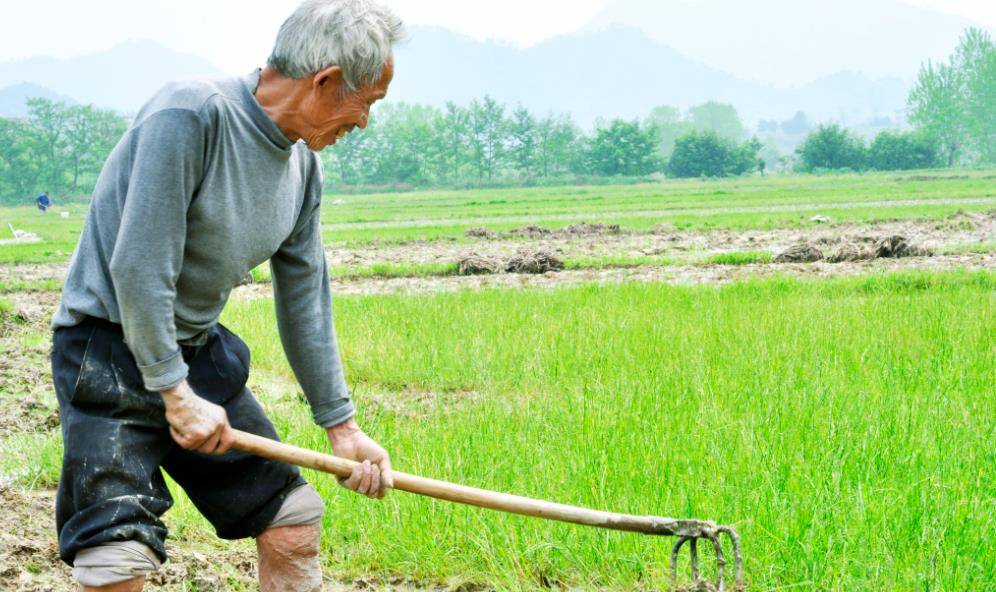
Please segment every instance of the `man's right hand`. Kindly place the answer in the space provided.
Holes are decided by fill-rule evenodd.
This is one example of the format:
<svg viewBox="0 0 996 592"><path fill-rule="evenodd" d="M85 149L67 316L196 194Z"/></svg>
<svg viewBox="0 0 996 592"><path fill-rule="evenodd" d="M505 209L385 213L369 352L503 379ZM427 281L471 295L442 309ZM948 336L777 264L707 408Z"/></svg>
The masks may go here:
<svg viewBox="0 0 996 592"><path fill-rule="evenodd" d="M208 401L195 394L185 380L177 386L160 393L164 401L166 409L166 417L172 437L182 448L210 454L223 454L230 449L232 442L232 430L224 408Z"/></svg>

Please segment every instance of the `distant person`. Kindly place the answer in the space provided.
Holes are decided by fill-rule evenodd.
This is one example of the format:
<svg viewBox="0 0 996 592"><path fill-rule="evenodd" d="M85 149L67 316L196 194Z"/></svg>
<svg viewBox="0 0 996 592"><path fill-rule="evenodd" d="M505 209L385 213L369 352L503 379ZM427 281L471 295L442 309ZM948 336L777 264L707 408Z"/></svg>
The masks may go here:
<svg viewBox="0 0 996 592"><path fill-rule="evenodd" d="M249 347L217 321L233 289L255 266L271 261L277 324L283 348L313 414L336 455L361 461L342 485L370 498L382 498L393 485L389 454L359 428L345 380L334 325L320 214L324 181L318 152L367 123L371 105L385 96L393 75L392 47L402 34L401 19L375 0L307 0L282 24L267 65L244 76L168 84L146 103L104 164L53 322L52 368L65 448L56 506L60 554L85 592L131 592L141 590L146 577L166 560L167 529L161 518L173 503L162 469L175 480L223 539L256 538L261 592L314 592L322 588L318 541L325 503L295 467L230 449L233 428L276 439L275 427L245 385L249 374Z"/></svg>
<svg viewBox="0 0 996 592"><path fill-rule="evenodd" d="M47 208L48 209L54 205L51 199L48 190L39 195L34 199L38 208L43 214L47 212Z"/></svg>

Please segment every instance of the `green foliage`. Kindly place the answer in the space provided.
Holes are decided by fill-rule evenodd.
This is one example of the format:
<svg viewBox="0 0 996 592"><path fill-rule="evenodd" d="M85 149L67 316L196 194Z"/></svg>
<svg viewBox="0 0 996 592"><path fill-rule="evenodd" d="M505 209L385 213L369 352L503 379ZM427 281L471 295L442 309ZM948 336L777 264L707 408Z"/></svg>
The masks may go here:
<svg viewBox="0 0 996 592"><path fill-rule="evenodd" d="M628 122L621 120L614 120L607 126L597 130L589 148L588 157L593 171L599 175L612 176L620 175L629 176L645 175L655 171L660 167L656 154L656 146L653 138L647 130L642 129L638 122Z"/></svg>
<svg viewBox="0 0 996 592"><path fill-rule="evenodd" d="M389 103L377 107L366 129L349 135L322 153L328 185L336 186L381 186L418 187L435 185L489 184L507 182L530 183L538 179L557 179L576 172L584 173L582 134L567 116L549 116L539 119L522 106L507 114L505 106L487 96L464 107L450 102L442 110L429 106Z"/></svg>
<svg viewBox="0 0 996 592"><path fill-rule="evenodd" d="M25 120L0 119L0 203L11 204L30 203L36 194L46 190L52 192L57 204L68 193L70 197L91 191L104 161L127 127L124 120L111 111L100 110L88 105L72 106L40 98L28 99L29 115Z"/></svg>
<svg viewBox="0 0 996 592"><path fill-rule="evenodd" d="M727 139L736 142L740 141L745 135L745 130L736 110L732 105L710 101L689 109L689 117L692 127L699 131L711 131L721 138Z"/></svg>
<svg viewBox="0 0 996 592"><path fill-rule="evenodd" d="M712 131L693 131L677 139L675 146L667 166L668 175L675 177L716 177L735 176L763 168L764 161L757 155L762 147L759 141L753 139L739 144L727 138L722 138Z"/></svg>
<svg viewBox="0 0 996 592"><path fill-rule="evenodd" d="M839 170L844 169L856 171L863 170L866 165L866 151L863 141L848 130L836 124L820 125L817 130L809 134L800 147L796 151L800 159L799 168L805 172L811 172L823 170Z"/></svg>
<svg viewBox="0 0 996 592"><path fill-rule="evenodd" d="M996 163L996 58L996 46L989 34L980 29L970 28L963 35L957 48L947 64L924 63L921 67L917 81L908 98L911 122L936 139L944 162L949 166L962 162Z"/></svg>
<svg viewBox="0 0 996 592"><path fill-rule="evenodd" d="M903 170L929 168L939 165L937 142L933 137L925 133L916 131L910 132L903 132L884 130L878 134L868 149L867 162L869 168L877 170Z"/></svg>
<svg viewBox="0 0 996 592"><path fill-rule="evenodd" d="M657 140L660 157L666 162L673 152L676 140L693 129L691 122L684 119L679 109L671 106L663 105L654 108L644 121L644 125L653 133Z"/></svg>
<svg viewBox="0 0 996 592"><path fill-rule="evenodd" d="M710 101L690 108L684 116L677 107L664 105L655 107L645 119L643 123L656 139L658 144L659 155L666 163L673 154L677 139L686 135L691 131L712 132L717 136L738 144L745 135L745 130L737 112L732 105Z"/></svg>

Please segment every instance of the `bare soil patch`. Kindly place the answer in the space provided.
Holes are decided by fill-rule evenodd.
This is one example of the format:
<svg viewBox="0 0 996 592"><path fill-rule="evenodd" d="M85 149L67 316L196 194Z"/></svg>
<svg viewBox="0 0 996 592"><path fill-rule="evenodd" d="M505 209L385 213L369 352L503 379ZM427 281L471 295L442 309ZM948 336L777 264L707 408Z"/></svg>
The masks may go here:
<svg viewBox="0 0 996 592"><path fill-rule="evenodd" d="M883 273L893 271L940 271L956 269L975 270L996 270L996 254L964 254L892 259L884 258L830 264L827 260L810 263L763 263L740 265L692 265L646 266L623 268L571 270L541 274L503 274L351 280L332 280L333 294L352 295L422 293L499 288L553 288L593 283L658 282L681 285L712 283L719 284L752 278L782 276L806 278L847 277L868 273ZM266 284L256 284L237 289L233 294L235 298L248 299L272 296L272 288Z"/></svg>
<svg viewBox="0 0 996 592"><path fill-rule="evenodd" d="M492 238L478 240L471 244L437 241L397 245L368 245L353 247L329 245L327 256L332 266L367 266L381 263L404 264L426 264L441 261L458 261L470 255L506 260L525 248L550 251L561 259L612 257L636 257L654 255L681 258L734 251L761 250L779 253L797 243L805 241L821 249L827 256L847 244L870 245L888 236L903 236L910 243L936 252L948 246L996 241L996 210L986 213L960 213L941 220L913 220L859 224L840 224L826 223L808 227L767 230L676 230L666 223L642 232L630 231L572 234L557 233L538 226L525 226Z"/></svg>

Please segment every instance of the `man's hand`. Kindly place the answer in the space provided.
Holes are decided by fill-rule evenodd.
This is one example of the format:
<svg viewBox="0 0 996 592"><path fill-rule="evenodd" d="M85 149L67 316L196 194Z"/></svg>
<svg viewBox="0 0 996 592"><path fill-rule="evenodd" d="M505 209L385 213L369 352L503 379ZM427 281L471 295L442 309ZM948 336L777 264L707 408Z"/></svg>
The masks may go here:
<svg viewBox="0 0 996 592"><path fill-rule="evenodd" d="M213 454L223 454L230 449L232 442L231 430L225 410L220 406L212 403L196 395L185 380L175 387L160 393L164 401L166 409L166 417L173 439L184 449Z"/></svg>
<svg viewBox="0 0 996 592"><path fill-rule="evenodd" d="M373 499L382 499L393 486L393 477L388 453L378 444L364 433L352 418L340 424L327 429L328 436L335 455L360 462L347 479L338 479L341 485Z"/></svg>

